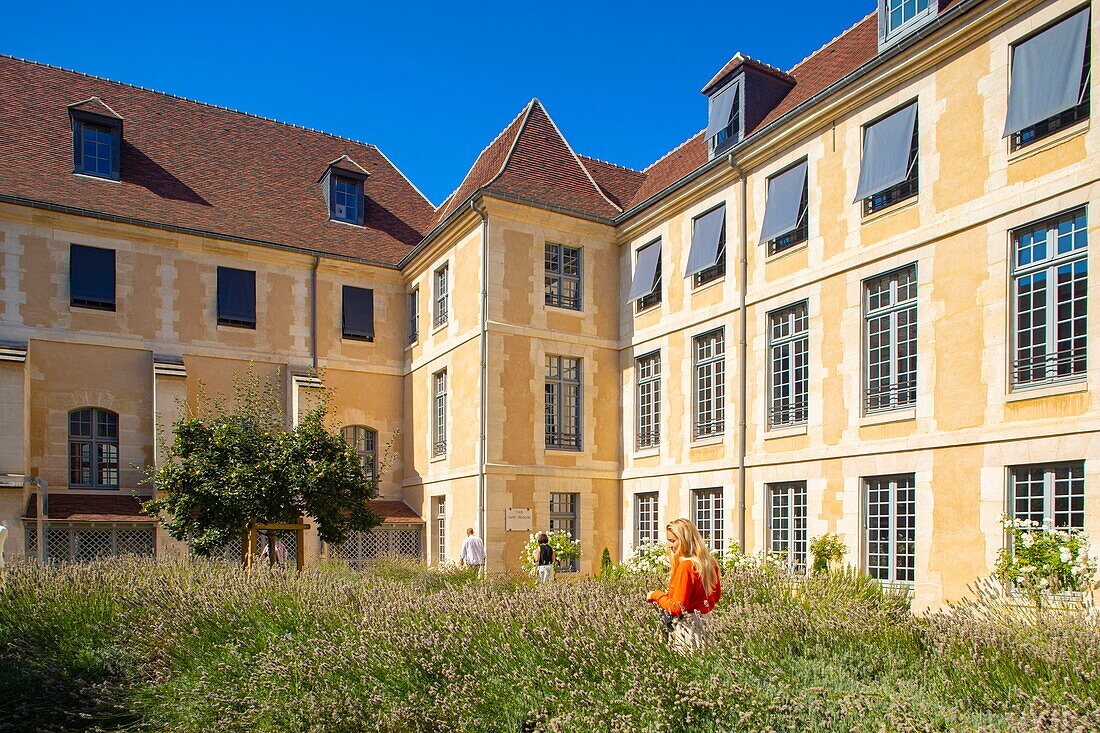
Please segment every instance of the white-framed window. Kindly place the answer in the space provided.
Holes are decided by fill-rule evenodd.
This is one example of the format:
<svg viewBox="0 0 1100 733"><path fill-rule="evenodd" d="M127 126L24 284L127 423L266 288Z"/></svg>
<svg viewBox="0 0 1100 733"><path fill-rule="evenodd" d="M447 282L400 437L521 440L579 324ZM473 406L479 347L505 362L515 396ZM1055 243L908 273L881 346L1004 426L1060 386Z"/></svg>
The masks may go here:
<svg viewBox="0 0 1100 733"><path fill-rule="evenodd" d="M547 355L546 360L545 389L545 444L547 448L567 450L582 450L581 429L581 359L555 355Z"/></svg>
<svg viewBox="0 0 1100 733"><path fill-rule="evenodd" d="M408 295L408 342L411 344L417 342L419 338L419 287L414 287Z"/></svg>
<svg viewBox="0 0 1100 733"><path fill-rule="evenodd" d="M1061 463L1040 464L1012 467L1009 472L1009 512L1013 518L1037 522L1040 528L1083 529L1085 516L1084 509L1085 488L1084 465L1082 461Z"/></svg>
<svg viewBox="0 0 1100 733"><path fill-rule="evenodd" d="M582 263L581 249L547 242L545 246L544 264L545 268L545 305L580 311L582 307L581 293Z"/></svg>
<svg viewBox="0 0 1100 733"><path fill-rule="evenodd" d="M714 263L693 275L693 287L697 288L725 276L726 272L726 230L723 213L723 221L718 236L717 248ZM712 213L713 209L698 216L693 219L693 242L696 235L694 231L702 219ZM725 205L719 207L724 213Z"/></svg>
<svg viewBox="0 0 1100 733"><path fill-rule="evenodd" d="M769 350L771 366L770 372L768 428L784 428L806 424L808 417L808 352L809 342L807 302L803 302L769 313Z"/></svg>
<svg viewBox="0 0 1100 733"><path fill-rule="evenodd" d="M360 459L361 467L364 478L369 482L376 482L377 474L377 432L370 427L359 425L350 425L341 429L342 436L347 443L355 449Z"/></svg>
<svg viewBox="0 0 1100 733"><path fill-rule="evenodd" d="M433 401L432 424L432 457L444 456L447 452L447 370L445 369L433 374L432 381Z"/></svg>
<svg viewBox="0 0 1100 733"><path fill-rule="evenodd" d="M864 281L864 314L865 370L864 403L865 413L871 413L910 407L916 404L917 356L917 272L915 264Z"/></svg>
<svg viewBox="0 0 1100 733"><path fill-rule="evenodd" d="M644 449L656 447L660 444L661 430L661 358L660 351L655 351L637 358L635 365L636 387L636 421L637 425L636 436L636 449Z"/></svg>
<svg viewBox="0 0 1100 733"><path fill-rule="evenodd" d="M449 306L449 264L445 263L434 271L434 315L433 322L436 327L441 326L447 323Z"/></svg>
<svg viewBox="0 0 1100 733"><path fill-rule="evenodd" d="M659 496L658 492L635 493L634 507L635 511L635 525L634 546L639 547L644 544L655 544L660 542L659 511Z"/></svg>
<svg viewBox="0 0 1100 733"><path fill-rule="evenodd" d="M119 458L119 415L109 410L97 408L83 408L69 412L69 486L82 488L115 489L120 487Z"/></svg>
<svg viewBox="0 0 1100 733"><path fill-rule="evenodd" d="M1033 386L1085 378L1087 362L1087 213L1083 208L1013 232L1013 293L1014 317L1011 380L1013 387Z"/></svg>
<svg viewBox="0 0 1100 733"><path fill-rule="evenodd" d="M808 546L807 533L807 486L805 481L768 484L767 491L768 536L767 543L768 551L777 555L782 554L790 568L800 571L806 568Z"/></svg>
<svg viewBox="0 0 1100 733"><path fill-rule="evenodd" d="M433 513L436 527L436 558L437 564L442 565L447 561L447 543L446 520L446 496L436 496L434 502L434 509Z"/></svg>
<svg viewBox="0 0 1100 733"><path fill-rule="evenodd" d="M637 299L636 311L640 312L662 303L662 268L659 254L661 249L661 240L657 240L638 249L636 255L636 260L640 263L656 254L656 258L652 283L652 289Z"/></svg>
<svg viewBox="0 0 1100 733"><path fill-rule="evenodd" d="M579 495L575 493L563 493L555 492L550 494L549 530L554 531L564 531L574 541L579 540ZM563 572L577 572L577 562L572 560L558 560L557 569Z"/></svg>
<svg viewBox="0 0 1100 733"><path fill-rule="evenodd" d="M693 338L694 383L693 396L694 409L693 436L698 439L721 435L724 431L725 383L724 340L724 329L720 328Z"/></svg>
<svg viewBox="0 0 1100 733"><path fill-rule="evenodd" d="M692 490L692 508L693 520L701 535L712 552L717 553L724 551L724 526L723 489L721 487Z"/></svg>
<svg viewBox="0 0 1100 733"><path fill-rule="evenodd" d="M880 47L886 43L891 42L899 37L907 34L935 17L939 4L939 0L879 0L879 43Z"/></svg>
<svg viewBox="0 0 1100 733"><path fill-rule="evenodd" d="M915 478L913 474L903 474L867 478L863 479L864 555L865 568L870 576L883 582L911 584L915 579Z"/></svg>

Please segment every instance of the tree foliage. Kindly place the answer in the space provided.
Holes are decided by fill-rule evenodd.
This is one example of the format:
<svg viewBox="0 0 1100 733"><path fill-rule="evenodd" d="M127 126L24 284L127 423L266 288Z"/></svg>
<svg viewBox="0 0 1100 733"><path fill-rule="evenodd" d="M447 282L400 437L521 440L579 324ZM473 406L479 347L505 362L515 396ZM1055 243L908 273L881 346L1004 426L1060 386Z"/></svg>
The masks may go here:
<svg viewBox="0 0 1100 733"><path fill-rule="evenodd" d="M368 500L377 496L376 482L364 478L358 454L335 430L328 427L331 400L326 392L317 406L302 416L295 428L287 429L280 388L276 381L261 382L251 371L236 381L232 403L209 397L201 389L194 410L185 410L173 427L173 443L164 447L166 460L146 477L157 487L158 497L144 505L147 513L157 517L173 539L186 541L197 552L206 556L218 552L245 530L258 524L292 524L305 515L315 524L320 540L331 543L343 542L351 531L368 530L382 520L368 508Z"/></svg>

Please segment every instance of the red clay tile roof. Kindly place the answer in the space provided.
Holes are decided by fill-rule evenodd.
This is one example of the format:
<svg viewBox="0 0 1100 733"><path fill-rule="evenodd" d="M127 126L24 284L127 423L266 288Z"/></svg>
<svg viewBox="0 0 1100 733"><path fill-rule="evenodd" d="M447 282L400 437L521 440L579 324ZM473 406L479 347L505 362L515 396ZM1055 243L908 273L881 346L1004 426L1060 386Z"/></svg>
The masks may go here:
<svg viewBox="0 0 1100 733"><path fill-rule="evenodd" d="M368 171L346 155L344 155L329 164L329 167L344 170L362 175L369 175Z"/></svg>
<svg viewBox="0 0 1100 733"><path fill-rule="evenodd" d="M700 167L708 161L708 153L704 129L645 169L646 179L631 201L628 208L635 206Z"/></svg>
<svg viewBox="0 0 1100 733"><path fill-rule="evenodd" d="M142 513L139 499L125 495L48 493L47 519L74 522L131 522L154 523L155 519ZM32 494L23 515L23 519L37 519L37 497Z"/></svg>
<svg viewBox="0 0 1100 733"><path fill-rule="evenodd" d="M585 156L578 155L581 162L591 175L604 194L618 207L624 208L634 197L646 178L646 174L614 164Z"/></svg>
<svg viewBox="0 0 1100 733"><path fill-rule="evenodd" d="M120 115L103 102L99 97L91 97L91 98L69 105L69 109L81 111L100 115L106 117L117 119L122 119Z"/></svg>
<svg viewBox="0 0 1100 733"><path fill-rule="evenodd" d="M436 223L442 221L479 189L521 199L553 208L564 209L587 216L611 219L623 211L596 182L595 178L576 155L537 99L533 99L524 110L479 156L460 186L437 211ZM612 188L628 189L632 183L623 186L621 180L608 183Z"/></svg>
<svg viewBox="0 0 1100 733"><path fill-rule="evenodd" d="M369 501L369 508L383 518L383 523L424 523L423 519L410 507L402 501L377 499Z"/></svg>
<svg viewBox="0 0 1100 733"><path fill-rule="evenodd" d="M741 66L751 67L792 84L796 81L791 75L777 68L751 58L738 52L720 71L711 78L701 91L705 95L709 95L711 90Z"/></svg>
<svg viewBox="0 0 1100 733"><path fill-rule="evenodd" d="M82 209L122 217L341 256L395 263L420 241L433 222L434 208L376 147L306 129L41 64L0 55L0 165L0 195ZM125 120L121 156L121 184L73 175L72 136L68 106L95 96ZM365 226L361 229L330 221L318 179L330 163L346 154L372 174L365 184Z"/></svg>

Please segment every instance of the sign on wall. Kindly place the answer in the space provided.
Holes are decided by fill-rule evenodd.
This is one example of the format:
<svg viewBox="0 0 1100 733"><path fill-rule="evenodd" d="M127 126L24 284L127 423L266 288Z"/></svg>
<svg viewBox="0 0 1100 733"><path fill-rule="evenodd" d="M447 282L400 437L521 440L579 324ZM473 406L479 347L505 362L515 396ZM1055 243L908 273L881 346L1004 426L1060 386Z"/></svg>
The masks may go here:
<svg viewBox="0 0 1100 733"><path fill-rule="evenodd" d="M506 510L506 531L531 531L532 523L530 508L510 508Z"/></svg>

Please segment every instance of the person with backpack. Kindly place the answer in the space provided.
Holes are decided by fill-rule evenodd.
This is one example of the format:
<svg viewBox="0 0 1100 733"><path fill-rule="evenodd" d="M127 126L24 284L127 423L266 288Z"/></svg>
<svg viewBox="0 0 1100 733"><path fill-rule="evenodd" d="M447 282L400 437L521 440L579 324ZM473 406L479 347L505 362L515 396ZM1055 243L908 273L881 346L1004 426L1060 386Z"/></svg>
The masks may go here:
<svg viewBox="0 0 1100 733"><path fill-rule="evenodd" d="M669 622L670 644L679 651L689 651L701 647L705 630L704 619L721 598L721 585L718 565L694 524L685 518L672 520L666 527L667 550L670 557L670 577L668 591L655 590L648 595L647 602L655 604L672 618Z"/></svg>
<svg viewBox="0 0 1100 733"><path fill-rule="evenodd" d="M556 559L554 551L549 543L549 539L546 533L540 533L537 539L536 564L537 567L536 584L549 583L553 581L554 564Z"/></svg>

